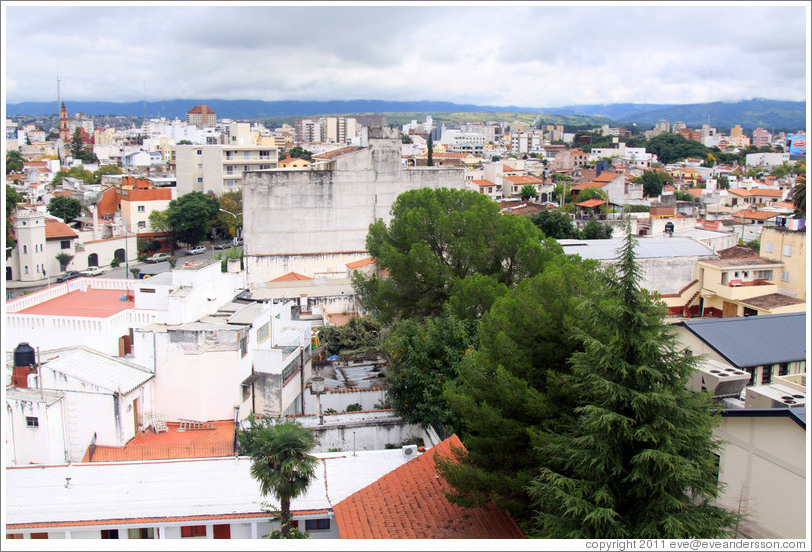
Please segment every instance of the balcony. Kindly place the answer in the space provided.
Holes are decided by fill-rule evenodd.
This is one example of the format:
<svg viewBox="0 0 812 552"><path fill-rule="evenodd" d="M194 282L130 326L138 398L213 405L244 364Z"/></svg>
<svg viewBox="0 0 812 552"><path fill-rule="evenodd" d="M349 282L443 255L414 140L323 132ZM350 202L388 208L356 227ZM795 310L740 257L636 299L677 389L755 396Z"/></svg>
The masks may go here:
<svg viewBox="0 0 812 552"><path fill-rule="evenodd" d="M719 284L706 284L705 289L724 299L731 301L738 301L745 300L760 296L774 293L778 293L778 285L766 280L757 279L752 281L732 280L727 285Z"/></svg>

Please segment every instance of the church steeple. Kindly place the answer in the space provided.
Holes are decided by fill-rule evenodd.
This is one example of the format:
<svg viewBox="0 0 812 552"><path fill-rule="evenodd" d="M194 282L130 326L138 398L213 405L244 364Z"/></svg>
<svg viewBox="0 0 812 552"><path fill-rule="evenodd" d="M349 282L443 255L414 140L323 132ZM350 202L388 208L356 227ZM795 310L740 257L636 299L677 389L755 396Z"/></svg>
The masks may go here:
<svg viewBox="0 0 812 552"><path fill-rule="evenodd" d="M70 135L68 127L68 118L66 108L64 102L62 102L61 105L59 117L59 134L60 138L64 144L68 144L70 140Z"/></svg>

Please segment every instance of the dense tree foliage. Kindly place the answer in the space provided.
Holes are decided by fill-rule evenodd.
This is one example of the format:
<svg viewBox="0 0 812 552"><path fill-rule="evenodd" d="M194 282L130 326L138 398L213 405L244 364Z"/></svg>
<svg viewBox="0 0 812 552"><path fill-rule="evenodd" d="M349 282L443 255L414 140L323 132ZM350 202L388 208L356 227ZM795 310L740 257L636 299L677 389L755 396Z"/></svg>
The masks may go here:
<svg viewBox="0 0 812 552"><path fill-rule="evenodd" d="M531 430L537 456L545 460L530 488L536 510L539 534L554 538L716 538L731 535L736 515L710 503L718 495L717 462L718 443L713 436L714 419L710 394L690 392L686 387L687 379L699 359L679 352L673 328L663 322L664 306L648 292L639 288L640 269L634 258L635 239L629 232L622 248L615 276L610 277L599 300L587 303L575 337L579 343L572 355L572 372L563 374L560 385L574 396L577 407L565 423L571 427L538 427Z"/></svg>
<svg viewBox="0 0 812 552"><path fill-rule="evenodd" d="M453 461L441 463L438 469L454 489L453 501L466 506L483 505L493 498L520 520L529 520L531 500L527 490L540 465L530 445L531 428L555 429L567 426L574 397L561 383L563 374L569 372L568 359L580 346L574 334L580 322L584 300L601 290L598 265L596 261L583 261L577 256L561 255L546 265L542 273L523 281L496 302L481 320L478 349L464 357L458 368L459 376L447 385L443 396L458 419L459 432L468 452L460 454Z"/></svg>
<svg viewBox="0 0 812 552"><path fill-rule="evenodd" d="M530 221L543 232L545 236L557 239L576 239L580 237L580 233L573 223L571 218L565 213L555 210L545 210L530 216Z"/></svg>
<svg viewBox="0 0 812 552"><path fill-rule="evenodd" d="M797 213L802 216L806 216L806 178L799 178L798 181L791 191L791 198L794 207Z"/></svg>
<svg viewBox="0 0 812 552"><path fill-rule="evenodd" d="M52 215L61 218L66 222L70 222L80 215L82 211L82 204L78 199L68 196L58 196L51 199L46 209Z"/></svg>
<svg viewBox="0 0 812 552"><path fill-rule="evenodd" d="M531 184L525 184L521 189L521 197L522 201L526 201L537 196L538 194L537 190L535 186Z"/></svg>
<svg viewBox="0 0 812 552"><path fill-rule="evenodd" d="M267 419L257 420L251 418L247 429L238 430L238 439L242 452L252 457L251 476L260 483L260 491L263 496L272 496L280 500L280 529L282 538L290 538L291 530L290 500L304 494L315 476L319 460L310 454L316 442L312 431L293 421L277 423Z"/></svg>
<svg viewBox="0 0 812 552"><path fill-rule="evenodd" d="M51 182L52 185L59 186L62 184L63 177L69 177L78 179L86 184L91 185L96 183L94 173L86 169L81 165L71 167L66 171L60 169L54 176Z"/></svg>
<svg viewBox="0 0 812 552"><path fill-rule="evenodd" d="M149 214L148 219L152 231L157 232L165 232L171 230L171 224L169 223L167 210L162 211L154 210Z"/></svg>
<svg viewBox="0 0 812 552"><path fill-rule="evenodd" d="M447 404L443 396L444 385L457 377L458 367L464 354L476 346L478 322L474 320L461 320L449 313L439 317L428 317L422 320L408 319L400 321L386 339L385 346L390 359L390 365L385 375L390 387L388 396L394 409L408 422L438 428L445 428L447 434L453 433L457 427L456 417Z"/></svg>
<svg viewBox="0 0 812 552"><path fill-rule="evenodd" d="M190 192L170 202L167 211L167 220L179 240L190 245L196 245L205 238L215 218L219 212L219 203L215 197L199 192Z"/></svg>
<svg viewBox="0 0 812 552"><path fill-rule="evenodd" d="M6 257L7 259L11 252L11 248L15 247L16 241L11 233L12 223L12 216L16 209L17 204L22 202L25 198L8 184L6 184Z"/></svg>
<svg viewBox="0 0 812 552"><path fill-rule="evenodd" d="M588 222L580 232L581 239L607 239L612 238L613 228L610 226L593 219Z"/></svg>
<svg viewBox="0 0 812 552"><path fill-rule="evenodd" d="M661 163L668 164L691 157L705 158L710 149L697 141L687 139L679 134L664 133L656 136L650 139L646 145L646 151L657 155L658 159Z"/></svg>
<svg viewBox="0 0 812 552"><path fill-rule="evenodd" d="M122 168L117 165L113 164L109 164L105 165L101 165L96 171L93 171L93 184L100 184L104 175L118 175L123 174Z"/></svg>
<svg viewBox="0 0 812 552"><path fill-rule="evenodd" d="M8 150L6 154L6 174L15 173L19 173L23 171L24 167L24 160L21 154L18 150Z"/></svg>
<svg viewBox="0 0 812 552"><path fill-rule="evenodd" d="M77 127L72 136L70 146L70 153L73 158L80 160L84 163L98 163L98 158L92 150L84 145L79 127Z"/></svg>
<svg viewBox="0 0 812 552"><path fill-rule="evenodd" d="M225 192L218 197L219 207L220 211L215 225L222 231L224 235L232 236L236 236L238 228L241 228L243 223L242 218L243 207L242 200L242 190Z"/></svg>
<svg viewBox="0 0 812 552"><path fill-rule="evenodd" d="M653 171L647 170L643 172L642 176L633 178L633 182L643 184L644 197L655 198L660 196L665 185L673 185L674 181L673 177L665 171Z"/></svg>
<svg viewBox="0 0 812 552"><path fill-rule="evenodd" d="M288 151L288 155L292 158L303 159L303 160L312 161L312 157L313 153L305 149L300 146L295 146Z"/></svg>
<svg viewBox="0 0 812 552"><path fill-rule="evenodd" d="M370 316L351 318L348 323L341 326L323 325L319 331L319 342L325 345L325 352L329 355L381 347L382 343L382 328L380 323Z"/></svg>
<svg viewBox="0 0 812 552"><path fill-rule="evenodd" d="M457 292L463 289L470 291L462 281L475 275L511 287L524 278L539 273L546 262L562 251L554 240L542 240L543 235L530 221L522 217L501 214L498 205L483 195L469 190L432 189L417 189L400 194L392 208L392 219L388 226L382 220L371 224L367 239L367 250L376 260L377 267L389 271L386 278L366 277L356 272L353 277L353 284L365 307L385 321L416 316L440 316L445 303Z"/></svg>

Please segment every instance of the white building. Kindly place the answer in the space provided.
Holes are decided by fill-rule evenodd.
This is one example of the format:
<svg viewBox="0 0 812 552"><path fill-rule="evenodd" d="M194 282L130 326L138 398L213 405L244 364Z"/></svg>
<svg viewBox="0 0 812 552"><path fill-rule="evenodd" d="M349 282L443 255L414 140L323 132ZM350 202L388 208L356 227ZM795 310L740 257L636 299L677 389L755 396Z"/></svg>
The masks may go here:
<svg viewBox="0 0 812 552"><path fill-rule="evenodd" d="M274 147L247 144L245 145L177 145L176 150L176 171L178 196L194 191L219 195L225 192L241 190L244 172L276 168L278 161L278 149Z"/></svg>

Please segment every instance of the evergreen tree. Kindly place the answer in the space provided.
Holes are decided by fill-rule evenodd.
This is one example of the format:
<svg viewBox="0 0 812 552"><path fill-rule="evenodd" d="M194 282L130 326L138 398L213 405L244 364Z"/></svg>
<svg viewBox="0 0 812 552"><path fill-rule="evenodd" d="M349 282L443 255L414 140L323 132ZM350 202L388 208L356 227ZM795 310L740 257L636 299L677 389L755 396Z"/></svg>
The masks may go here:
<svg viewBox="0 0 812 552"><path fill-rule="evenodd" d="M433 140L430 132L427 138L427 166L434 166L433 157Z"/></svg>
<svg viewBox="0 0 812 552"><path fill-rule="evenodd" d="M664 308L653 296L638 286L640 271L633 252L637 241L627 227L616 273L609 277L606 296L590 304L578 338L583 346L571 356L572 373L563 377L563 384L571 388L578 399L572 426L563 432L537 430L533 436L536 452L545 464L529 489L539 512L536 519L540 535L552 538L715 538L730 535L737 515L710 503L718 494L718 444L711 431L716 421L708 393L692 393L684 386L698 359L677 351L676 338L670 327L663 323Z"/></svg>

